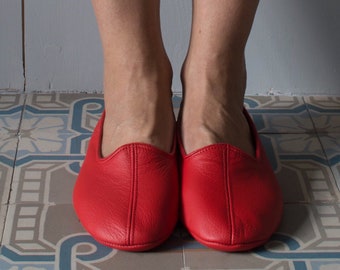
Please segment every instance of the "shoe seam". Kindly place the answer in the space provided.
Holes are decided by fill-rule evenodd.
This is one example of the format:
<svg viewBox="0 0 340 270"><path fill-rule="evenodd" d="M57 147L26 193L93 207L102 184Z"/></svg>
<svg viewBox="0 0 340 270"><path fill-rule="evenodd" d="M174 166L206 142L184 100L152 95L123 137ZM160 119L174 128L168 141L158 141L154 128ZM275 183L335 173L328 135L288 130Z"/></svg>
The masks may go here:
<svg viewBox="0 0 340 270"><path fill-rule="evenodd" d="M145 150L147 150L155 154L162 156L162 157L170 160L174 158L175 154L175 152L168 153L157 148L151 145L146 144L142 143L132 143L124 145L123 145L118 148L112 153L109 155L105 157L101 157L100 152L98 147L97 152L96 158L99 163L104 163L109 162L118 155L122 152L127 151L125 150L131 149L131 147L135 148L139 148Z"/></svg>
<svg viewBox="0 0 340 270"><path fill-rule="evenodd" d="M227 212L228 221L230 230L229 241L229 243L233 243L234 239L233 240L234 228L234 223L232 210L232 206L231 202L232 202L231 196L232 196L231 192L231 188L229 179L229 168L228 163L229 157L229 153L228 149L227 149L223 151L223 169L224 177L223 175L225 190L225 200Z"/></svg>
<svg viewBox="0 0 340 270"><path fill-rule="evenodd" d="M209 145L203 147L193 151L187 154L185 151L180 132L180 128L178 128L178 134L177 132L178 139L177 141L180 147L180 152L183 159L188 159L197 154L211 150L215 149L219 150L223 147L228 147L229 151L233 151L237 153L244 158L251 159L254 161L259 161L263 159L263 149L258 132L254 123L247 110L243 107L243 113L247 121L250 131L255 150L255 157L248 154L241 149L233 145L226 143L217 143Z"/></svg>
<svg viewBox="0 0 340 270"><path fill-rule="evenodd" d="M222 143L217 143L219 144L214 144L206 146L202 148L196 150L192 152L187 155L182 153L182 158L186 160L188 160L200 154L214 150L221 150L228 149L228 151L233 152L239 154L241 158L250 159L251 159L255 162L256 162L261 158L251 156L235 146L234 146L230 144Z"/></svg>
<svg viewBox="0 0 340 270"><path fill-rule="evenodd" d="M135 223L136 215L136 211L138 188L137 184L138 180L138 164L136 146L134 145L130 145L130 166L131 178L130 176L131 181L130 198L130 202L128 220L127 241L127 245L130 245L129 246L133 243L134 239Z"/></svg>
<svg viewBox="0 0 340 270"><path fill-rule="evenodd" d="M104 122L105 118L105 109L98 121L96 126L91 137L90 142L89 149L92 143L94 148L96 152L95 159L96 157L97 162L103 163L108 162L113 158L119 153L128 149L132 147L136 147L146 149L163 156L169 159L175 158L177 145L176 130L174 132L172 147L170 152L167 152L157 147L147 143L139 142L133 142L121 145L110 154L106 157L102 157L101 150L103 131Z"/></svg>
<svg viewBox="0 0 340 270"><path fill-rule="evenodd" d="M224 200L226 212L226 215L228 226L229 229L231 226L230 221L230 212L228 198L229 198L228 193L228 175L226 166L225 155L225 149L222 153L222 163L223 175L224 193ZM231 240L231 234L229 231L229 235L226 237L229 237L229 243Z"/></svg>

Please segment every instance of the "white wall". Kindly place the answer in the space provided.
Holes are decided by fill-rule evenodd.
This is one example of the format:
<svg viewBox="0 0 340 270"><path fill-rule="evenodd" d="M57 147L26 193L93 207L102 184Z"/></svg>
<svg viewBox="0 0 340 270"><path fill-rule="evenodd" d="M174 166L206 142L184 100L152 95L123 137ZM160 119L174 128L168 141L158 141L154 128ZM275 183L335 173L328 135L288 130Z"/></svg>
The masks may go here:
<svg viewBox="0 0 340 270"><path fill-rule="evenodd" d="M6 90L17 89L22 90L24 86L23 66L22 47L22 27L21 18L22 14L21 9L21 0L0 0L0 90Z"/></svg>
<svg viewBox="0 0 340 270"><path fill-rule="evenodd" d="M25 17L26 85L27 92L38 90L47 91L55 90L70 91L86 91L101 90L102 58L99 36L91 4L89 0L25 0Z"/></svg>
<svg viewBox="0 0 340 270"><path fill-rule="evenodd" d="M247 94L265 94L269 92L287 94L340 94L340 0L261 0L247 49L248 79ZM91 7L90 0L24 0L25 52L25 61L26 91L102 91L102 71L101 46L94 16ZM23 89L23 76L21 46L22 26L21 21L21 0L0 0L0 89L10 88ZM177 92L181 91L179 76L180 68L187 49L191 22L191 0L162 0L162 7L161 11L164 42L173 65L175 75L172 88Z"/></svg>
<svg viewBox="0 0 340 270"><path fill-rule="evenodd" d="M247 49L248 75L248 92L255 93L262 93L273 89L274 93L295 94L340 94L340 0L263 0L258 11Z"/></svg>

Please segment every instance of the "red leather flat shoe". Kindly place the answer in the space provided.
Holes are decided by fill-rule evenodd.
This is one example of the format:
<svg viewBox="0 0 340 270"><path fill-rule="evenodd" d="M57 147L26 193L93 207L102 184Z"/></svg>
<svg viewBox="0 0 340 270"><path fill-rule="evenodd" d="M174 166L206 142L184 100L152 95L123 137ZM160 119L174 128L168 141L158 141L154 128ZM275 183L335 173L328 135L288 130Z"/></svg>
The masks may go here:
<svg viewBox="0 0 340 270"><path fill-rule="evenodd" d="M109 156L104 158L101 157L101 143L104 118L104 112L95 129L90 141L85 159L74 188L73 197L74 208L83 226L98 242L113 248L130 251L143 251L156 247L170 236L176 224L178 216L178 180L177 165L175 153L175 144L171 153L166 153L153 146L142 143L133 143L121 146Z"/></svg>
<svg viewBox="0 0 340 270"><path fill-rule="evenodd" d="M228 144L216 144L207 146L195 151L188 155L185 152L179 136L179 144L181 153L182 179L182 218L184 224L195 239L204 245L221 251L242 251L252 249L265 243L276 230L281 220L283 205L281 191L261 143L255 127L248 113L244 110L245 115L247 119L253 136L256 155L255 157L250 156L238 148Z"/></svg>

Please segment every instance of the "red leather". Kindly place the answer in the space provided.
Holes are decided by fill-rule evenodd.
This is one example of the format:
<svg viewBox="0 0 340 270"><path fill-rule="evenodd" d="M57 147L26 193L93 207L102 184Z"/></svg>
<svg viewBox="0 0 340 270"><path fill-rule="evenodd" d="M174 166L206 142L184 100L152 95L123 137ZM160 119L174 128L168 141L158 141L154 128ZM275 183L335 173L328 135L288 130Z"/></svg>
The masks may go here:
<svg viewBox="0 0 340 270"><path fill-rule="evenodd" d="M265 243L276 230L281 220L283 205L281 192L274 174L263 149L255 127L247 112L243 110L249 123L252 133L256 150L256 158L251 157L234 146L227 144L216 144L204 147L187 155L179 139L182 162L182 218L184 224L195 239L207 246L221 251L241 251L251 249Z"/></svg>
<svg viewBox="0 0 340 270"><path fill-rule="evenodd" d="M142 251L150 249L160 244L168 238L174 229L178 216L178 200L179 195L178 176L175 149L170 154L162 151L150 145L141 143L133 143L122 146L109 156L104 158L101 157L101 142L104 113L97 125L91 138L85 159L74 188L73 201L75 210L81 222L87 231L99 242L107 246L122 250L135 251Z"/></svg>

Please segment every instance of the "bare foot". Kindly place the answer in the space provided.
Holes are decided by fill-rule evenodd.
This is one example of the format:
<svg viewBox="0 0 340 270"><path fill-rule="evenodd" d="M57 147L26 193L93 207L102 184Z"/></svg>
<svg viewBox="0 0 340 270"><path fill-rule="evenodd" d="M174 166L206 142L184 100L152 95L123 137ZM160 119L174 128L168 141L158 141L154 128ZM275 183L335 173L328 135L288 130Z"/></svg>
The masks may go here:
<svg viewBox="0 0 340 270"><path fill-rule="evenodd" d="M220 66L212 64L192 62L188 59L182 70L182 80L184 88L184 100L182 116L182 137L184 146L187 154L205 146L218 143L225 143L230 144L239 148L250 155L254 157L254 149L248 123L243 113L243 98L246 85L246 69L243 61L237 61L242 63L226 66Z"/></svg>

